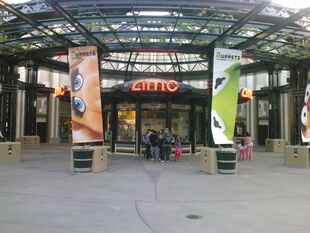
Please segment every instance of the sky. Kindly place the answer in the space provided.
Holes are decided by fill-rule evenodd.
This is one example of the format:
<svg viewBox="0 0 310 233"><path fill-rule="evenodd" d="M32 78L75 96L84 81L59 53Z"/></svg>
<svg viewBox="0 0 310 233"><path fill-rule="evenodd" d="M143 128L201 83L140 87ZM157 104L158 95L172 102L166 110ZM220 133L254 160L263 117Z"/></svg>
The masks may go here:
<svg viewBox="0 0 310 233"><path fill-rule="evenodd" d="M272 0L272 2L276 3L285 7L294 8L305 8L310 6L310 1L308 0ZM4 0L5 2L12 3L20 3L28 1L26 0Z"/></svg>

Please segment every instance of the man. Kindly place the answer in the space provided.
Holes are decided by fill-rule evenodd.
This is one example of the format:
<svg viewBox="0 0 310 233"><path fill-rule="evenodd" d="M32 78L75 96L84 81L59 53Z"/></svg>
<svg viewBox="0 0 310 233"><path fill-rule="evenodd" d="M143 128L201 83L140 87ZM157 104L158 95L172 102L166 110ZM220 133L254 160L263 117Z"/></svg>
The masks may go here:
<svg viewBox="0 0 310 233"><path fill-rule="evenodd" d="M154 129L152 133L149 137L149 140L151 145L151 149L152 161L158 161L159 157L159 153L157 144L158 144L158 140L157 133Z"/></svg>
<svg viewBox="0 0 310 233"><path fill-rule="evenodd" d="M170 158L171 150L171 146L172 136L168 128L165 128L164 133L162 148L163 152L164 161L161 162L169 162Z"/></svg>
<svg viewBox="0 0 310 233"><path fill-rule="evenodd" d="M146 150L145 151L145 155L146 159L149 159L151 155L150 147L150 143L149 138L151 134L151 130L149 128L146 133L145 133L143 137L143 141L145 145Z"/></svg>

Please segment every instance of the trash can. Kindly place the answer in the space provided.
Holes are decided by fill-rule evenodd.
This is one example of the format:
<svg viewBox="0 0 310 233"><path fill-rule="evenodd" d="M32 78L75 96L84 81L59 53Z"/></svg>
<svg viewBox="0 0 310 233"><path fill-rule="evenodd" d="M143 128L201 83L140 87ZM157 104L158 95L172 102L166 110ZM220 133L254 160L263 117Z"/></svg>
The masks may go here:
<svg viewBox="0 0 310 233"><path fill-rule="evenodd" d="M74 149L72 150L73 154L73 172L91 172L92 170L93 152L93 150L91 149Z"/></svg>
<svg viewBox="0 0 310 233"><path fill-rule="evenodd" d="M217 154L217 158L218 172L222 174L235 174L237 169L236 166L236 150L234 149L221 149L216 152Z"/></svg>

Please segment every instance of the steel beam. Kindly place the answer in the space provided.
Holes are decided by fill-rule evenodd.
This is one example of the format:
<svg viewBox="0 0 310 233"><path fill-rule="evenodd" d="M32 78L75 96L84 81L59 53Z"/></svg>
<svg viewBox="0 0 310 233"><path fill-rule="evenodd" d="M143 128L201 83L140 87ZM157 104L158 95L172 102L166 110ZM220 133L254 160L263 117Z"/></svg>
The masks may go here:
<svg viewBox="0 0 310 233"><path fill-rule="evenodd" d="M286 26L287 26L292 23L293 23L302 17L308 14L310 14L310 7L309 7L299 11L299 12L283 20L278 23L259 33L249 39L244 42L240 43L235 46L234 45L234 49L238 49L243 50L249 48L250 48L258 42L273 34Z"/></svg>
<svg viewBox="0 0 310 233"><path fill-rule="evenodd" d="M51 6L51 7L57 11L73 26L80 34L94 45L98 47L103 52L107 52L108 50L109 49L105 46L91 33L80 23L67 11L54 0L46 0Z"/></svg>
<svg viewBox="0 0 310 233"><path fill-rule="evenodd" d="M69 46L75 46L76 44L59 34L57 33L52 29L51 29L37 21L20 11L8 4L1 0L0 2L0 6L1 6L8 11L15 15L19 18L23 20L34 28L53 40Z"/></svg>
<svg viewBox="0 0 310 233"><path fill-rule="evenodd" d="M220 42L224 40L227 36L229 36L233 34L240 29L253 17L262 11L265 7L269 5L270 2L265 1L263 2L262 2L253 9L248 13L246 14L238 21L232 26L229 28L216 39L212 41L208 48L210 48L214 46L216 42Z"/></svg>

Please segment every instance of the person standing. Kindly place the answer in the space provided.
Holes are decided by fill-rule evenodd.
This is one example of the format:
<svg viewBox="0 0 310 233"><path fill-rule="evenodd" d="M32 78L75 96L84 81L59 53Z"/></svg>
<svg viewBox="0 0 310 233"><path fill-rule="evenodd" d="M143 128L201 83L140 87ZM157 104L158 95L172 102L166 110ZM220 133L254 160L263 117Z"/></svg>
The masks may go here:
<svg viewBox="0 0 310 233"><path fill-rule="evenodd" d="M145 155L146 159L149 159L151 157L150 144L149 138L151 134L151 130L149 128L145 134L144 134L143 138L143 142L145 146L146 150L145 151Z"/></svg>
<svg viewBox="0 0 310 233"><path fill-rule="evenodd" d="M163 151L164 162L169 162L171 151L171 146L172 136L168 128L165 128L164 132L163 143L162 147Z"/></svg>
<svg viewBox="0 0 310 233"><path fill-rule="evenodd" d="M152 161L158 161L159 157L158 159L159 156L157 144L158 142L157 132L154 130L153 130L149 138L150 143L151 145L151 149Z"/></svg>
<svg viewBox="0 0 310 233"><path fill-rule="evenodd" d="M179 162L181 158L182 150L180 141L177 136L176 134L175 136L175 141L174 145L175 149L175 161L178 161Z"/></svg>
<svg viewBox="0 0 310 233"><path fill-rule="evenodd" d="M164 160L163 153L163 145L164 133L163 129L160 129L159 131L158 138L158 142L159 154L159 158L160 160Z"/></svg>

